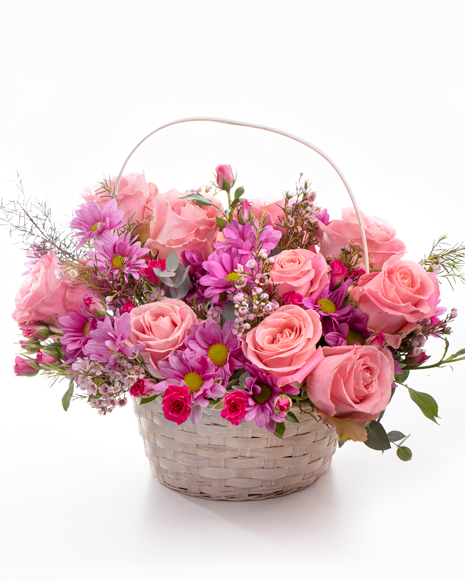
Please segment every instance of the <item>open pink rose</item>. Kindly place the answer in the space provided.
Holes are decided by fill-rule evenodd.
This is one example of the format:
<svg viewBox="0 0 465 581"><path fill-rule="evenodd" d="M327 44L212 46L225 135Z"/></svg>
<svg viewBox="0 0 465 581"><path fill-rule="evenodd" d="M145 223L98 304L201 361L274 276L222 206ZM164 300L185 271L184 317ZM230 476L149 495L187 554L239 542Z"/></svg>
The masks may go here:
<svg viewBox="0 0 465 581"><path fill-rule="evenodd" d="M379 270L387 259L394 255L403 256L406 249L404 243L395 237L396 232L394 228L383 219L375 217L368 217L361 213L366 235L369 257L369 261L373 268ZM328 226L320 221L318 235L320 239L320 251L325 257L330 255L334 258L338 257L343 247L350 243L362 248L362 240L360 227L354 208L344 208L341 212L342 220L333 220Z"/></svg>
<svg viewBox="0 0 465 581"><path fill-rule="evenodd" d="M369 346L351 345L353 346L323 347L324 360L310 373L307 379L307 390L310 401L324 414L331 417L364 421L378 418L389 402L391 394L391 386L394 380L394 361L390 352L386 349L376 346Z"/></svg>
<svg viewBox="0 0 465 581"><path fill-rule="evenodd" d="M243 420L247 412L248 396L246 392L240 390L236 390L228 394L223 398L224 407L221 411L221 417L229 421L236 426Z"/></svg>
<svg viewBox="0 0 465 581"><path fill-rule="evenodd" d="M158 369L158 362L166 358L176 349L182 345L192 325L198 322L195 313L183 301L176 299L164 299L164 300L146 304L131 310L131 331L128 342L133 345L144 343L146 348L141 354L148 369L155 377L163 378Z"/></svg>
<svg viewBox="0 0 465 581"><path fill-rule="evenodd" d="M295 305L286 305L281 307L242 337L242 345L243 351L248 360L257 366L276 378L279 387L294 382L301 383L322 358L321 348L317 350L316 345L322 334L322 328L319 316L314 310L307 310Z"/></svg>
<svg viewBox="0 0 465 581"><path fill-rule="evenodd" d="M351 292L351 296L356 301L358 309L369 315L367 326L370 330L383 333L386 337L387 342L394 348L398 347L403 337L414 330L419 321L431 317L435 314L440 292L438 282L435 274L426 272L423 267L411 261L401 260L398 256L393 256L383 264L382 272L365 275L360 278L358 284Z"/></svg>
<svg viewBox="0 0 465 581"><path fill-rule="evenodd" d="M202 206L192 201L182 200L189 192L181 193L173 189L165 194L159 194L155 199L154 219L150 223L150 234L145 246L149 248L154 252L159 252L158 258L165 259L172 250L180 257L182 252L188 250L196 250L208 257L212 252L212 247L215 242L218 229L216 222L216 217L221 215L222 204L219 200L210 196L205 196L215 203L210 206Z"/></svg>
<svg viewBox="0 0 465 581"><path fill-rule="evenodd" d="M58 317L77 310L81 305L84 295L91 293L84 283L78 285L69 277L63 274L64 269L60 264L55 253L51 249L47 254L43 255L24 278L21 286L15 298L16 308L12 316L20 324L33 322L44 321L52 317ZM57 273L63 277L57 279Z"/></svg>
<svg viewBox="0 0 465 581"><path fill-rule="evenodd" d="M162 405L165 418L179 425L185 422L191 414L191 408L192 396L188 387L185 386L169 385L165 391L163 396Z"/></svg>
<svg viewBox="0 0 465 581"><path fill-rule="evenodd" d="M271 278L274 283L278 285L278 295L282 296L293 291L305 297L315 298L319 296L329 283L329 278L328 274L329 268L322 254L303 249L284 250L284 251L275 256L275 261L272 268L271 274Z"/></svg>
<svg viewBox="0 0 465 581"><path fill-rule="evenodd" d="M138 224L148 220L153 213L154 205L154 199L158 194L158 187L151 183L147 183L144 173L132 173L122 177L119 185L117 197L118 205L118 210L124 211L123 221ZM95 200L102 208L108 200L108 195L99 183L85 188L81 196L87 202ZM116 184L117 176L111 179L111 187L114 188Z"/></svg>

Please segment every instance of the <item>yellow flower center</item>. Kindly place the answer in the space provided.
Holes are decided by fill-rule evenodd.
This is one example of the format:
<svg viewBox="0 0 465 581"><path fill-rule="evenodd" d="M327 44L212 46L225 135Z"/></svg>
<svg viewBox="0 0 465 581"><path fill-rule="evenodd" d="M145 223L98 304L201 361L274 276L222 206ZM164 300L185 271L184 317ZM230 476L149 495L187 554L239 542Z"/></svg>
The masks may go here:
<svg viewBox="0 0 465 581"><path fill-rule="evenodd" d="M328 299L319 299L317 303L321 308L321 310L325 313L335 313L337 309L334 303Z"/></svg>
<svg viewBox="0 0 465 581"><path fill-rule="evenodd" d="M209 348L208 352L208 356L214 364L218 367L224 366L228 358L229 350L226 345L220 343L216 343Z"/></svg>
<svg viewBox="0 0 465 581"><path fill-rule="evenodd" d="M271 398L272 392L269 386L261 383L262 384L257 384L261 389L261 391L257 394L253 394L252 399L257 403L262 404L266 402Z"/></svg>
<svg viewBox="0 0 465 581"><path fill-rule="evenodd" d="M195 372L191 371L184 376L184 381L189 389L190 393L198 392L201 388L204 382L200 374Z"/></svg>
<svg viewBox="0 0 465 581"><path fill-rule="evenodd" d="M364 340L363 334L358 331L350 329L346 337L347 343L349 345L357 344L355 343L363 344Z"/></svg>
<svg viewBox="0 0 465 581"><path fill-rule="evenodd" d="M90 321L86 321L88 322L86 323L83 330L84 334L84 335L88 335L89 333Z"/></svg>
<svg viewBox="0 0 465 581"><path fill-rule="evenodd" d="M98 222L94 224L91 228L92 231L95 232L98 230L98 225L99 223Z"/></svg>
<svg viewBox="0 0 465 581"><path fill-rule="evenodd" d="M239 278L239 274L235 272L231 272L226 276L226 280L229 281L234 281L238 279Z"/></svg>
<svg viewBox="0 0 465 581"><path fill-rule="evenodd" d="M123 259L121 256L117 255L115 255L112 260L111 262L114 267L117 268L121 268L123 264Z"/></svg>

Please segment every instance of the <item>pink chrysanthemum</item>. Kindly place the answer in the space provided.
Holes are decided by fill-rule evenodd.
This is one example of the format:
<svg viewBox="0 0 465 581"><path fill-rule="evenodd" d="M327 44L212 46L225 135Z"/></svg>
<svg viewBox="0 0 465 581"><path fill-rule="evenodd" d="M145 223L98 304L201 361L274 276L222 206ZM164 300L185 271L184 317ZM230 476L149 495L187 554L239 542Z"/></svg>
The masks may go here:
<svg viewBox="0 0 465 581"><path fill-rule="evenodd" d="M76 360L77 357L83 357L83 353L82 349L89 339L89 332L97 328L98 319L95 314L94 308L102 305L92 296L83 298L83 306L79 308L76 312L71 312L67 315L57 319L62 327L61 331L63 335L61 341L66 359L66 363L70 363Z"/></svg>
<svg viewBox="0 0 465 581"><path fill-rule="evenodd" d="M257 228L258 224L256 219L254 224L248 222L244 225L239 224L235 219L222 230L222 234L226 241L224 242L218 242L214 245L216 250L223 250L229 252L232 248L236 248L239 254L248 254L263 249L270 253L278 244L283 234L271 226L267 226L261 230L260 235L257 240Z"/></svg>
<svg viewBox="0 0 465 581"><path fill-rule="evenodd" d="M199 279L199 283L205 287L204 294L205 298L210 299L213 304L217 304L222 300L226 300L226 293L236 290L232 283L240 277L235 271L239 263L244 266L244 271L246 274L251 271L244 265L252 258L252 254L240 254L235 248L231 248L228 252L222 251L216 251L210 255L207 261L203 262L203 267L208 273Z"/></svg>
<svg viewBox="0 0 465 581"><path fill-rule="evenodd" d="M81 247L86 243L93 239L101 236L103 232L110 230L114 230L123 226L124 224L122 220L124 212L117 209L117 200L111 199L101 208L96 201L92 201L88 204L83 204L75 213L75 217L70 223L70 227L79 231L73 236L82 237L77 248Z"/></svg>
<svg viewBox="0 0 465 581"><path fill-rule="evenodd" d="M203 324L193 325L190 329L191 335L185 339L186 350L185 354L188 359L198 358L204 355L208 357L216 367L223 384L225 384L234 371L243 367L245 360L240 343L236 336L232 331L233 325L233 321L227 321L222 329L218 323L208 318Z"/></svg>
<svg viewBox="0 0 465 581"><path fill-rule="evenodd" d="M141 248L140 242L131 242L129 232L119 237L117 233L111 233L106 230L94 244L95 250L88 252L89 259L88 266L93 266L98 268L101 272L116 278L122 274L127 282L128 275L132 275L136 281L141 277L140 268L146 266L146 262L142 259L150 250L146 248Z"/></svg>

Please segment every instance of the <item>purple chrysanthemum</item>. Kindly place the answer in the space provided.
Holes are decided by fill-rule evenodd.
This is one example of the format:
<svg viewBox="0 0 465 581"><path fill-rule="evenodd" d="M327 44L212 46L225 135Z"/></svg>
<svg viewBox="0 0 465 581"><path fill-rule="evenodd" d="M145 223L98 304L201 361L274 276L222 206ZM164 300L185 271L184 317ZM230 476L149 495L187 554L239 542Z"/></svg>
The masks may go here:
<svg viewBox="0 0 465 581"><path fill-rule="evenodd" d="M245 379L246 387L246 392L248 396L247 413L245 417L245 421L254 421L258 428L266 427L270 432L274 432L276 428L276 420L282 420L281 414L275 410L275 402L277 397L284 393L284 390L278 386L274 377L268 375L262 370L250 364L246 364L245 368L251 375Z"/></svg>
<svg viewBox="0 0 465 581"><path fill-rule="evenodd" d="M94 243L95 251L89 251L88 255L90 259L87 264L98 268L101 272L114 277L118 277L122 274L126 281L129 274L133 276L136 281L141 277L139 269L146 266L146 262L141 258L149 252L149 248L141 248L140 242L131 242L129 232L119 237L117 233L112 233L105 231Z"/></svg>
<svg viewBox="0 0 465 581"><path fill-rule="evenodd" d="M200 278L206 274L203 264L205 260L204 254L194 250L190 250L181 252L181 261L185 267L189 267L189 275L191 282L191 291L186 295L186 299L191 300L196 296L197 303L201 303L205 302L204 295L203 296L204 290L200 283Z"/></svg>
<svg viewBox="0 0 465 581"><path fill-rule="evenodd" d="M232 283L239 278L239 274L235 272L238 264L244 265L244 272L248 273L249 269L245 267L246 263L252 258L252 254L240 254L236 248L231 248L228 252L224 251L216 251L209 256L208 260L202 264L207 274L201 277L199 283L205 287L204 292L204 296L212 301L213 304L217 304L221 300L226 300L226 293L236 290Z"/></svg>
<svg viewBox="0 0 465 581"><path fill-rule="evenodd" d="M313 309L317 311L321 318L322 324L323 336L337 330L339 323L344 322L354 307L350 306L342 307L345 298L349 287L354 283L349 279L341 284L341 286L334 290L331 290L329 285L324 289L317 299L307 297L303 299L303 306L309 309Z"/></svg>
<svg viewBox="0 0 465 581"><path fill-rule="evenodd" d="M93 307L97 305L97 301L92 297L86 297L84 300L84 305L75 312L71 312L66 316L61 316L58 320L62 327L62 335L61 342L65 356L67 356L66 363L74 362L77 357L83 357L83 348L90 338L90 332L96 329L98 321L102 319L96 316Z"/></svg>
<svg viewBox="0 0 465 581"><path fill-rule="evenodd" d="M268 254L277 246L283 234L271 226L266 226L260 232L260 234L257 238L258 228L258 222L256 219L253 224L247 221L244 225L239 224L235 219L222 230L222 234L226 241L224 242L216 242L215 249L230 252L232 248L236 248L239 254L249 254L262 249L266 250Z"/></svg>
<svg viewBox="0 0 465 581"><path fill-rule="evenodd" d="M352 307L347 317L340 319L336 330L328 333L324 337L327 344L332 347L344 345L361 344L362 346L371 334L367 327L368 315Z"/></svg>
<svg viewBox="0 0 465 581"><path fill-rule="evenodd" d="M233 326L233 321L227 321L222 329L213 319L208 319L202 324L193 325L190 329L191 333L185 340L186 349L185 354L188 359L197 358L205 355L211 360L216 367L218 375L222 379L222 383L225 384L234 371L243 367L245 360L240 343L236 335L232 332Z"/></svg>
<svg viewBox="0 0 465 581"><path fill-rule="evenodd" d="M70 223L70 227L79 231L73 236L82 237L78 245L78 249L90 240L101 236L104 231L114 230L124 225L122 219L124 215L123 211L117 209L117 203L116 199L111 199L101 208L96 201L92 201L88 204L83 204L75 213L75 217Z"/></svg>
<svg viewBox="0 0 465 581"><path fill-rule="evenodd" d="M108 316L98 322L96 328L89 332L89 339L83 347L83 353L91 359L95 361L108 363L110 366L116 363L118 358L122 355L128 358L132 358L145 349L145 345L141 344L131 347L126 345L126 341L129 337L131 330L131 317L129 313L124 313L119 316Z"/></svg>
<svg viewBox="0 0 465 581"><path fill-rule="evenodd" d="M175 381L177 385L186 385L191 393L193 403L197 405L193 409L190 418L195 425L200 420L201 410L199 406L204 407L208 406L209 402L206 398L219 399L225 394L225 387L221 384L221 380L218 375L217 367L213 363L208 356L203 355L197 358L193 358L189 359L186 355L185 351L177 350L167 360L159 361L158 368L162 375L166 380L157 384L156 388L158 393L160 393Z"/></svg>

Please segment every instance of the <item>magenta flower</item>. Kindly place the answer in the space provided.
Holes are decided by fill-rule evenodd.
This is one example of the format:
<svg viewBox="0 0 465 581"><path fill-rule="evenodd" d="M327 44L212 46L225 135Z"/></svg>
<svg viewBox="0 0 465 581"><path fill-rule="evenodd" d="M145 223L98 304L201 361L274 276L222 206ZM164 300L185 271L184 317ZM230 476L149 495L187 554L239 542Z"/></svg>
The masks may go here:
<svg viewBox="0 0 465 581"><path fill-rule="evenodd" d="M127 299L121 308L121 313L131 312L137 305L129 299Z"/></svg>
<svg viewBox="0 0 465 581"><path fill-rule="evenodd" d="M84 357L83 348L90 338L89 333L97 328L97 322L102 319L97 318L93 307L99 305L93 297L85 297L83 300L84 305L75 312L71 312L66 316L59 317L58 321L62 326L61 330L62 334L61 342L66 361L66 363L70 363L74 361L79 357Z"/></svg>
<svg viewBox="0 0 465 581"><path fill-rule="evenodd" d="M204 295L204 287L201 287L200 280L206 273L203 264L205 260L204 254L196 250L190 250L181 252L181 261L184 266L189 268L189 275L191 282L191 291L186 295L186 299L191 301L195 297L198 304L206 302Z"/></svg>
<svg viewBox="0 0 465 581"><path fill-rule="evenodd" d="M95 329L89 332L89 338L82 348L84 354L93 360L107 363L112 367L122 355L128 358L132 358L145 349L145 345L139 344L132 347L126 346L126 341L129 337L131 330L131 316L128 312L118 316L107 316L102 320L98 321Z"/></svg>
<svg viewBox="0 0 465 581"><path fill-rule="evenodd" d="M214 249L230 252L232 248L237 249L238 253L247 255L262 249L266 250L268 254L277 246L283 234L271 226L267 226L261 231L257 240L257 233L258 223L256 219L253 224L249 222L243 225L239 224L235 219L222 230L226 242L217 242Z"/></svg>
<svg viewBox="0 0 465 581"><path fill-rule="evenodd" d="M219 382L217 368L208 356L204 355L194 358L188 358L183 350L176 350L167 360L163 360L158 363L158 369L166 381L163 381L157 385L157 390L166 389L166 387L174 382L180 385L186 385L191 393L193 402L199 406L206 407L210 402L205 398L217 399L222 397L225 391L225 387ZM200 409L194 413L199 415L198 419L191 416L192 423L196 423L200 418Z"/></svg>
<svg viewBox="0 0 465 581"><path fill-rule="evenodd" d="M225 384L234 371L243 367L245 360L240 343L236 335L232 331L233 325L233 321L227 321L222 329L213 319L208 319L202 324L193 325L190 329L191 335L185 338L185 342L186 350L185 354L188 359L198 358L205 354L213 363L216 366L218 375L222 378L222 383Z"/></svg>
<svg viewBox="0 0 465 581"><path fill-rule="evenodd" d="M122 274L127 283L128 275L132 275L136 281L141 277L140 268L146 266L146 262L141 258L149 252L149 248L141 248L140 242L131 242L129 232L119 237L117 233L111 233L106 230L94 244L95 251L89 251L88 255L90 259L87 264L98 268L101 272L118 279Z"/></svg>
<svg viewBox="0 0 465 581"><path fill-rule="evenodd" d="M291 291L287 293L286 292L283 296L282 295L283 303L287 305L290 304L294 304L300 306L302 306L303 296L295 291Z"/></svg>
<svg viewBox="0 0 465 581"><path fill-rule="evenodd" d="M155 382L149 379L145 378L140 378L130 387L129 392L132 396L137 397L142 397L146 396L150 394L154 391L156 384Z"/></svg>
<svg viewBox="0 0 465 581"><path fill-rule="evenodd" d="M222 251L216 251L210 255L207 261L203 262L203 267L207 273L199 279L199 283L205 287L204 294L205 298L209 298L214 305L227 299L227 293L236 290L232 283L240 277L235 271L239 263L244 266L244 272L247 273L251 271L244 265L252 258L252 254L239 254L235 248L231 248L228 252Z"/></svg>
<svg viewBox="0 0 465 581"><path fill-rule="evenodd" d="M348 288L354 283L350 279L342 283L340 287L334 290L330 290L330 284L326 287L317 299L307 297L303 299L303 306L309 309L313 309L319 313L322 322L323 336L337 330L339 323L344 322L354 308L350 305L342 307L344 301L346 297Z"/></svg>
<svg viewBox="0 0 465 581"><path fill-rule="evenodd" d="M122 220L124 212L117 209L117 203L116 199L111 199L101 208L96 201L92 201L88 204L83 204L75 213L76 217L70 222L70 227L79 231L73 236L81 238L77 248L81 247L90 240L101 236L103 232L117 229L124 225Z"/></svg>
<svg viewBox="0 0 465 581"><path fill-rule="evenodd" d="M246 364L245 368L251 375L246 378L246 389L245 391L248 395L247 413L245 417L246 421L254 421L258 428L266 427L270 432L274 432L276 428L276 420L283 421L283 414L275 409L275 403L277 398L282 394L284 390L277 386L276 379L268 375L262 370L250 364Z"/></svg>
<svg viewBox="0 0 465 581"><path fill-rule="evenodd" d="M331 223L330 217L327 209L323 209L319 214L317 217L317 219L327 226Z"/></svg>
<svg viewBox="0 0 465 581"><path fill-rule="evenodd" d="M165 259L160 259L158 260L153 260L149 261L147 265L143 268L141 268L141 274L150 282L154 285L161 285L159 278L155 275L154 269L157 268L162 271L166 270L166 263Z"/></svg>
<svg viewBox="0 0 465 581"><path fill-rule="evenodd" d="M169 385L165 391L162 402L162 405L165 418L178 424L179 425L185 422L191 414L191 407L192 397L189 389L185 386Z"/></svg>
<svg viewBox="0 0 465 581"><path fill-rule="evenodd" d="M334 321L337 326L336 330L328 333L323 337L329 346L334 347L344 345L349 345L358 344L363 345L370 336L371 332L367 328L368 315L352 307L347 317L343 318L341 317L339 321Z"/></svg>
<svg viewBox="0 0 465 581"><path fill-rule="evenodd" d="M239 390L235 390L224 397L223 401L224 407L221 411L221 417L229 421L236 426L243 421L247 412L248 396L246 392Z"/></svg>

